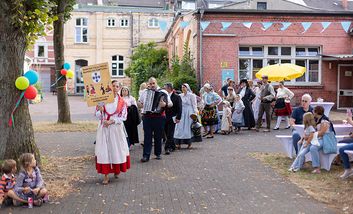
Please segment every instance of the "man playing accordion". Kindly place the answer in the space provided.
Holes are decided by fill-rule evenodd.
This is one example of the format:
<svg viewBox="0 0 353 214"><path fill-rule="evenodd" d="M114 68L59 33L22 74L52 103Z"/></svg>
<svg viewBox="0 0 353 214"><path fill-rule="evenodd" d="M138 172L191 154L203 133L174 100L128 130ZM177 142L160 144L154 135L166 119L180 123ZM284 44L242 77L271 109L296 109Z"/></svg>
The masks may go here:
<svg viewBox="0 0 353 214"><path fill-rule="evenodd" d="M142 117L144 133L144 142L143 157L140 162L148 162L150 158L152 147L152 135L154 139L154 154L156 155L156 159L161 160L162 144L162 136L164 132L164 127L166 118L165 113L165 106L172 107L173 103L165 90L158 89L157 80L153 77L151 77L148 82L149 88L142 93L138 101L139 107L142 107Z"/></svg>

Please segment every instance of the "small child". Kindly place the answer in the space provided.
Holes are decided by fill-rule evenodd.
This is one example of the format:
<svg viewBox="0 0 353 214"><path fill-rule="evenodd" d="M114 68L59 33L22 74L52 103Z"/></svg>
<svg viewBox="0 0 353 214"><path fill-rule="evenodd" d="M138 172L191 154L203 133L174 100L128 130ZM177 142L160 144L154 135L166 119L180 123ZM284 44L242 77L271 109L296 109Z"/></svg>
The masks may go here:
<svg viewBox="0 0 353 214"><path fill-rule="evenodd" d="M41 206L44 198L45 203L48 199L47 191L44 186L44 182L39 169L36 165L36 161L34 155L30 153L25 153L20 156L20 160L21 170L17 178L17 182L15 186L14 190L16 194L21 200L14 200L14 204L17 205L20 203L27 203L29 197L33 198L33 204L36 206Z"/></svg>
<svg viewBox="0 0 353 214"><path fill-rule="evenodd" d="M232 125L231 120L232 112L230 104L228 101L224 100L223 103L223 113L222 118L221 131L223 135L226 134L230 134L230 133L232 129Z"/></svg>
<svg viewBox="0 0 353 214"><path fill-rule="evenodd" d="M235 97L235 100L233 106L233 110L232 119L233 125L235 132L239 132L241 130L241 126L245 125L244 124L243 111L245 108L245 104L244 106L242 99L241 101L241 97L238 93Z"/></svg>
<svg viewBox="0 0 353 214"><path fill-rule="evenodd" d="M192 138L192 142L202 142L201 129L202 125L199 121L198 116L195 114L191 114L190 117L193 121L191 125L191 130L193 135Z"/></svg>
<svg viewBox="0 0 353 214"><path fill-rule="evenodd" d="M295 172L299 171L303 166L305 160L305 156L309 151L310 153L311 142L314 138L314 137L316 130L315 131L316 124L314 116L311 112L308 112L303 115L304 133L304 135L298 143L298 147L301 147L296 158L292 164L288 171ZM317 135L316 133L316 137L317 139Z"/></svg>
<svg viewBox="0 0 353 214"><path fill-rule="evenodd" d="M11 159L9 159L4 161L2 165L0 170L4 173L1 178L0 183L0 208L4 205L8 205L12 203L11 197L13 199L12 195L13 196L10 191L14 188L15 183L15 178L14 174L16 173L17 169L16 165L16 161Z"/></svg>

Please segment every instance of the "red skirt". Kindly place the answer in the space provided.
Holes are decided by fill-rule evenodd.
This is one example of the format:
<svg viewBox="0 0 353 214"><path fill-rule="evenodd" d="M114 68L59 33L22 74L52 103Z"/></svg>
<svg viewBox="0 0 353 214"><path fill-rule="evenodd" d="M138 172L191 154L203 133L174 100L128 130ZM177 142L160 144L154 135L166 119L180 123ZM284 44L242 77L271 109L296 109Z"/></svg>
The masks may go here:
<svg viewBox="0 0 353 214"><path fill-rule="evenodd" d="M290 116L292 113L292 109L290 103L285 102L285 107L283 108L275 108L275 112L276 116Z"/></svg>
<svg viewBox="0 0 353 214"><path fill-rule="evenodd" d="M111 173L118 174L121 172L127 172L128 169L130 169L130 156L127 156L126 162L125 163L117 164L103 164L97 163L97 156L96 159L96 169L98 173L106 175L107 174Z"/></svg>

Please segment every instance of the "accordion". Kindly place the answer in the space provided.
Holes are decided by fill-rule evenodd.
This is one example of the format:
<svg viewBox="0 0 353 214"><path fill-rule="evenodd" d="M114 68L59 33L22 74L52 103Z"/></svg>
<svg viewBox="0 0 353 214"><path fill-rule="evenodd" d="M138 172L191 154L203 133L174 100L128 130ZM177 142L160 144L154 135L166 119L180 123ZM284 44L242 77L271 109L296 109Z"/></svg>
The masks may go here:
<svg viewBox="0 0 353 214"><path fill-rule="evenodd" d="M151 113L155 113L159 114L163 112L164 110L164 108L160 107L159 104L162 98L166 104L168 100L167 97L168 95L163 92L159 91L156 91L148 89L145 93L147 93L146 94L143 105L144 105L142 113L147 114Z"/></svg>

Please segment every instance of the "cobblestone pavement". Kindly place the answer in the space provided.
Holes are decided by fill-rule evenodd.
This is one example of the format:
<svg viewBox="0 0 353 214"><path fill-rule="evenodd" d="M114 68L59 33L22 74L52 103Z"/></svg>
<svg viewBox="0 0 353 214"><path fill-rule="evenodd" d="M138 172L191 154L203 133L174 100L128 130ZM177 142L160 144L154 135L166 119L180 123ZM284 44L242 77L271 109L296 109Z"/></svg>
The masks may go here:
<svg viewBox="0 0 353 214"><path fill-rule="evenodd" d="M335 213L324 205L310 198L305 192L275 173L271 168L263 166L259 161L250 157L247 153L256 152L280 152L281 148L274 136L274 134L290 133L286 130L268 134L245 130L242 134L225 136L217 135L214 139L192 144L194 149L188 150L184 149L175 152L169 156L163 156L161 160L152 159L147 163L139 163L143 148L139 145L135 145L131 153L132 166L128 173L119 175L119 179L115 180L111 177L111 183L106 186L101 185L101 177L96 174L93 163L84 180L87 182L76 184L80 189L80 193L75 193L61 200L59 205L51 204L46 204L42 207L31 210L23 208L16 208L10 212L15 213L169 213L281 213ZM93 142L95 137L95 133L64 133L48 134L40 133L35 135L42 154L61 156L72 156L88 154L93 154L94 150Z"/></svg>

